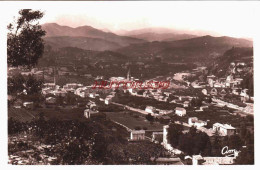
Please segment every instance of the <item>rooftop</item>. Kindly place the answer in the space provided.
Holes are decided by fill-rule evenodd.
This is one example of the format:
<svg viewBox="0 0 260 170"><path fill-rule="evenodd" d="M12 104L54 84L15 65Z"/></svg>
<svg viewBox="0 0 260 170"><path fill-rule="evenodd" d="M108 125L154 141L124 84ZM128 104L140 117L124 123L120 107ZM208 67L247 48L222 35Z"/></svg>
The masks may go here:
<svg viewBox="0 0 260 170"><path fill-rule="evenodd" d="M145 130L132 130L131 133L134 134L144 134L145 132Z"/></svg>
<svg viewBox="0 0 260 170"><path fill-rule="evenodd" d="M236 129L230 125L226 124L216 123L212 125L214 126L221 127L227 129Z"/></svg>

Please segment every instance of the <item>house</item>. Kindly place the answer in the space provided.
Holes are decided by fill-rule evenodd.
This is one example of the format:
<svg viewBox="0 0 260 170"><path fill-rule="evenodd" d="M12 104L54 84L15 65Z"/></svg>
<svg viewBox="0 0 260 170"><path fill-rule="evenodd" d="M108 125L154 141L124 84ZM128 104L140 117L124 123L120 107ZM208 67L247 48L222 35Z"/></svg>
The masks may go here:
<svg viewBox="0 0 260 170"><path fill-rule="evenodd" d="M227 75L226 82L233 82L233 80L234 80L232 75L229 75L228 77Z"/></svg>
<svg viewBox="0 0 260 170"><path fill-rule="evenodd" d="M233 90L232 88L232 93L236 95L240 95L241 91L241 89L239 88L234 88Z"/></svg>
<svg viewBox="0 0 260 170"><path fill-rule="evenodd" d="M181 117L186 115L186 109L178 107L176 107L175 111L175 115L176 113L178 116L182 116Z"/></svg>
<svg viewBox="0 0 260 170"><path fill-rule="evenodd" d="M108 105L111 103L112 99L112 97L108 96L107 96L105 100L105 104Z"/></svg>
<svg viewBox="0 0 260 170"><path fill-rule="evenodd" d="M28 109L32 109L34 105L33 104L35 103L31 102L25 102L24 101L23 106Z"/></svg>
<svg viewBox="0 0 260 170"><path fill-rule="evenodd" d="M84 115L86 118L90 118L90 109L85 109L84 111Z"/></svg>
<svg viewBox="0 0 260 170"><path fill-rule="evenodd" d="M205 95L207 95L207 90L205 89L204 88L201 92Z"/></svg>
<svg viewBox="0 0 260 170"><path fill-rule="evenodd" d="M160 115L164 115L173 113L173 111L171 110L163 110L157 109L157 112L158 110Z"/></svg>
<svg viewBox="0 0 260 170"><path fill-rule="evenodd" d="M84 116L89 119L91 117L91 113L92 114L98 113L98 111L92 108L92 109L87 108L87 109L84 110Z"/></svg>
<svg viewBox="0 0 260 170"><path fill-rule="evenodd" d="M213 129L214 131L218 131L219 132L221 136L230 136L235 134L236 132L236 128L232 127L233 126L226 124L217 123L213 124Z"/></svg>
<svg viewBox="0 0 260 170"><path fill-rule="evenodd" d="M214 82L216 78L216 76L212 75L211 76L207 76L207 82L210 84Z"/></svg>
<svg viewBox="0 0 260 170"><path fill-rule="evenodd" d="M66 91L60 90L56 90L51 93L54 94L56 96L60 96L65 97L67 93Z"/></svg>
<svg viewBox="0 0 260 170"><path fill-rule="evenodd" d="M133 130L132 132L131 130L130 139L132 141L136 141L145 140L145 131L143 130Z"/></svg>
<svg viewBox="0 0 260 170"><path fill-rule="evenodd" d="M183 104L183 107L187 108L188 106L189 108L190 102L189 101L185 101Z"/></svg>
<svg viewBox="0 0 260 170"><path fill-rule="evenodd" d="M202 127L207 125L207 122L206 121L198 120L198 118L196 117L191 117L188 119L188 123L189 125L197 127L197 128Z"/></svg>
<svg viewBox="0 0 260 170"><path fill-rule="evenodd" d="M218 93L217 89L216 88L212 88L210 92L211 95L217 95Z"/></svg>
<svg viewBox="0 0 260 170"><path fill-rule="evenodd" d="M63 88L64 90L69 91L73 91L74 92L76 88L84 86L81 84L73 83L69 83L63 86Z"/></svg>
<svg viewBox="0 0 260 170"><path fill-rule="evenodd" d="M95 93L90 93L89 96L91 98L95 98Z"/></svg>
<svg viewBox="0 0 260 170"><path fill-rule="evenodd" d="M153 115L156 111L156 109L152 106L147 106L145 110L145 112L149 113Z"/></svg>
<svg viewBox="0 0 260 170"><path fill-rule="evenodd" d="M220 93L221 96L223 97L227 95L227 93L225 89L222 89Z"/></svg>
<svg viewBox="0 0 260 170"><path fill-rule="evenodd" d="M44 100L46 100L46 104L55 104L56 102L56 98L52 97L49 97Z"/></svg>
<svg viewBox="0 0 260 170"><path fill-rule="evenodd" d="M152 141L156 143L160 143L163 142L163 132L153 132L152 135Z"/></svg>
<svg viewBox="0 0 260 170"><path fill-rule="evenodd" d="M243 89L241 92L240 96L247 97L248 95L248 89Z"/></svg>

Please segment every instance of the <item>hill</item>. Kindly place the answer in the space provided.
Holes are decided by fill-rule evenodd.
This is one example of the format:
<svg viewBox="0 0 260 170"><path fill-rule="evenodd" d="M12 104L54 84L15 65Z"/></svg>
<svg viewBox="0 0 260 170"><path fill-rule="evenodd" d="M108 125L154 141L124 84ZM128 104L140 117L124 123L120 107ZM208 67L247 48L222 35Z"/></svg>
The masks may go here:
<svg viewBox="0 0 260 170"><path fill-rule="evenodd" d="M66 47L75 47L87 50L101 51L108 50L114 50L119 48L122 47L121 45L114 42L113 42L98 38L80 37L73 37L65 36L61 36L59 37L48 37L44 38L45 43L51 46L55 49Z"/></svg>
<svg viewBox="0 0 260 170"><path fill-rule="evenodd" d="M156 42L158 41L153 42L131 45L130 46L121 48L117 51L120 53L125 54L133 58L144 58L149 59L157 57L161 57L162 61L173 62L210 62L223 54L227 50L233 47L252 47L253 45L252 41L249 41L244 39L240 39L229 37L221 37L204 36L190 39L174 41L164 42L166 41L160 42Z"/></svg>
<svg viewBox="0 0 260 170"><path fill-rule="evenodd" d="M108 47L104 50L113 49L122 46L127 46L131 44L142 43L146 41L140 39L124 36L120 36L110 32L105 32L101 30L94 28L90 26L83 26L74 28L66 26L61 26L55 23L48 23L42 25L43 30L47 31L46 32L46 41L51 40L48 37L56 37L57 38L52 38L51 41L52 40L50 44L59 44L60 42L60 38L56 39L59 37L63 37L63 44L64 43L69 44L74 47L79 47L76 45L82 45L81 41L85 41L84 43L84 49L88 49L85 46L90 46L94 42L96 47L97 46L101 47L102 48L97 50L99 51L103 50L103 46L107 46ZM90 39L83 39L82 37L88 38ZM70 37L70 38L68 38L64 39L64 37ZM80 49L83 46L79 46ZM79 42L75 41L77 40L81 42ZM65 42L68 41L70 42Z"/></svg>
<svg viewBox="0 0 260 170"><path fill-rule="evenodd" d="M172 41L186 39L194 38L196 37L195 35L185 34L166 33L158 33L148 32L146 33L139 34L133 35L128 35L135 38L136 38L145 40L150 42L155 41Z"/></svg>

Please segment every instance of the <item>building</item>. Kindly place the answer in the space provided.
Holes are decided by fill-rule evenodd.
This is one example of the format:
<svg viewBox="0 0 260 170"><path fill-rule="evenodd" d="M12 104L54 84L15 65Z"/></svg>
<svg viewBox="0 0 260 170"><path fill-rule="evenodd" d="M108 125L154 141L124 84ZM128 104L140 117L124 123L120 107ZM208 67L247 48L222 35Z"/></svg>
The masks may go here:
<svg viewBox="0 0 260 170"><path fill-rule="evenodd" d="M146 112L152 114L153 115L156 111L156 109L152 106L147 106L145 110Z"/></svg>
<svg viewBox="0 0 260 170"><path fill-rule="evenodd" d="M163 142L163 132L153 132L152 135L152 141L156 143L160 143Z"/></svg>
<svg viewBox="0 0 260 170"><path fill-rule="evenodd" d="M105 100L105 104L108 105L111 103L112 99L113 98L106 98Z"/></svg>
<svg viewBox="0 0 260 170"><path fill-rule="evenodd" d="M213 124L213 129L214 131L218 131L219 132L221 136L230 136L235 134L236 132L236 128L232 127L233 126L226 124L217 123Z"/></svg>
<svg viewBox="0 0 260 170"><path fill-rule="evenodd" d="M132 132L131 130L130 139L132 141L136 141L145 140L145 131L143 130L133 130Z"/></svg>
<svg viewBox="0 0 260 170"><path fill-rule="evenodd" d="M85 109L84 111L84 115L86 118L90 118L90 109Z"/></svg>
<svg viewBox="0 0 260 170"><path fill-rule="evenodd" d="M207 76L207 81L210 85L212 83L216 80L216 76L212 75L211 76Z"/></svg>
<svg viewBox="0 0 260 170"><path fill-rule="evenodd" d="M211 95L217 95L218 93L217 89L216 88L212 88L210 92Z"/></svg>
<svg viewBox="0 0 260 170"><path fill-rule="evenodd" d="M94 93L90 93L89 96L91 98L95 98L96 96L96 94Z"/></svg>
<svg viewBox="0 0 260 170"><path fill-rule="evenodd" d="M25 102L24 101L23 106L28 109L32 109L34 105L33 104L35 103L31 102Z"/></svg>
<svg viewBox="0 0 260 170"><path fill-rule="evenodd" d="M183 107L187 108L188 106L189 108L190 102L189 101L185 101L183 104Z"/></svg>
<svg viewBox="0 0 260 170"><path fill-rule="evenodd" d="M176 115L181 116L181 117L186 115L186 109L178 107L176 107L175 112Z"/></svg>
<svg viewBox="0 0 260 170"><path fill-rule="evenodd" d="M54 90L58 87L54 84L56 83L44 83L43 86L44 88L48 88Z"/></svg>
<svg viewBox="0 0 260 170"><path fill-rule="evenodd" d="M207 122L206 121L198 120L198 118L196 117L191 117L188 119L188 123L189 125L197 127L197 128L202 127L207 125Z"/></svg>
<svg viewBox="0 0 260 170"><path fill-rule="evenodd" d="M112 102L112 98L115 96L109 95L105 98L105 104L108 105Z"/></svg>
<svg viewBox="0 0 260 170"><path fill-rule="evenodd" d="M89 119L90 117L91 119L91 115L99 112L98 110L91 108L90 109L88 108L84 110L84 116Z"/></svg>
<svg viewBox="0 0 260 170"><path fill-rule="evenodd" d="M56 102L56 98L52 97L48 97L47 99L46 97L46 104L55 104Z"/></svg>
<svg viewBox="0 0 260 170"><path fill-rule="evenodd" d="M207 90L205 89L203 89L202 92L204 95L207 95Z"/></svg>
<svg viewBox="0 0 260 170"><path fill-rule="evenodd" d="M69 83L65 85L64 84L63 88L65 91L69 91L74 92L77 88L82 87L84 86L81 84L73 83Z"/></svg>

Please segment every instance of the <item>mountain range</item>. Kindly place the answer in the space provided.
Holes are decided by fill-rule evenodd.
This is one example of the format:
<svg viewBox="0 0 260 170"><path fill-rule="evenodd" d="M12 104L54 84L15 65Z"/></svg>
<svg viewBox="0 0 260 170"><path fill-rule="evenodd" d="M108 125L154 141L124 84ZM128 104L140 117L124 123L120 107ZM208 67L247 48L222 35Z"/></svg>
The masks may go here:
<svg viewBox="0 0 260 170"><path fill-rule="evenodd" d="M210 62L218 57L223 55L223 53L233 47L253 47L253 42L249 40L229 37L225 36L219 37L214 37L209 35L203 36L194 35L183 32L174 32L170 29L154 28L143 29L124 32L124 34L118 35L109 31L104 31L88 26L83 26L74 28L66 26L62 26L55 23L42 24L42 28L46 31L46 35L44 39L45 43L53 48L61 48L72 47L94 51L114 51L109 53L109 55L114 55L118 56L122 55L133 60L144 60L156 58L160 58L164 61L169 62Z"/></svg>
<svg viewBox="0 0 260 170"><path fill-rule="evenodd" d="M100 51L107 50L114 50L114 49L126 46L137 43L142 43L146 41L144 40L126 36L120 36L110 32L105 32L101 30L96 29L90 26L83 26L74 28L66 26L61 26L55 23L48 23L42 25L42 28L46 31L46 35L45 39L46 43L58 48L69 46L81 48L91 50L96 50ZM63 43L60 42L62 41Z"/></svg>

